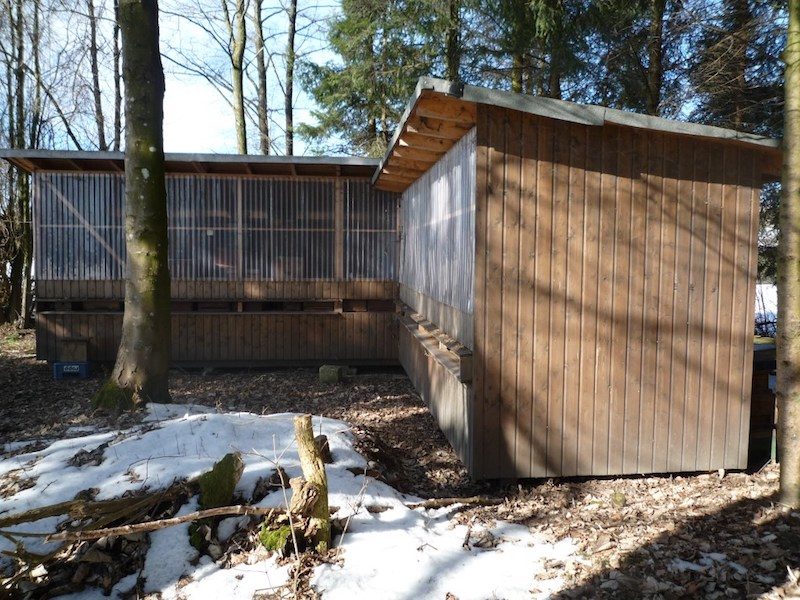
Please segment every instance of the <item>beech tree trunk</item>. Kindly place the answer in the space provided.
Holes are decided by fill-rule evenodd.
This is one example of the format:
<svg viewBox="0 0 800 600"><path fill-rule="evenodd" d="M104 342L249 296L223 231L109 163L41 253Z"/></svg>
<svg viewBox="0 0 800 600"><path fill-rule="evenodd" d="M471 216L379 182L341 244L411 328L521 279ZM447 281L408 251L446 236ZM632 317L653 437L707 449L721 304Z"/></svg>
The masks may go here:
<svg viewBox="0 0 800 600"><path fill-rule="evenodd" d="M96 396L94 403L96 407L116 411L148 402L169 402L168 375L170 344L170 281L167 258L167 220L163 142L163 111L164 79L159 50L158 7L157 0L119 0L119 23L121 32L126 125L125 140L125 177L127 269L126 290L122 335L115 365L109 380Z"/></svg>
<svg viewBox="0 0 800 600"><path fill-rule="evenodd" d="M785 54L785 87L782 193L780 205L780 236L778 262L778 315L777 364L780 444L780 495L782 503L794 507L800 507L800 0L789 0L789 26Z"/></svg>
<svg viewBox="0 0 800 600"><path fill-rule="evenodd" d="M286 73L284 106L285 118L285 140L286 156L293 156L293 92L294 74L296 54L295 51L295 41L298 0L289 0L288 17L289 24L287 36Z"/></svg>
<svg viewBox="0 0 800 600"><path fill-rule="evenodd" d="M261 153L265 155L270 155L270 143L267 90L267 76L264 37L263 33L262 0L254 0L253 4L254 8L253 15L254 38L256 58L257 80L257 101L259 142Z"/></svg>

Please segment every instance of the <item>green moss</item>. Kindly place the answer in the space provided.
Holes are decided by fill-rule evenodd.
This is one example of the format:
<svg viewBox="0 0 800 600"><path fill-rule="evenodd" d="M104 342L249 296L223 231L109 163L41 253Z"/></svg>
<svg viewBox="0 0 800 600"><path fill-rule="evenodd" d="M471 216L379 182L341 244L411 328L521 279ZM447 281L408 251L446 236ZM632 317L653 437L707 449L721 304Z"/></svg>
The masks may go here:
<svg viewBox="0 0 800 600"><path fill-rule="evenodd" d="M201 531L200 530L200 526L196 523L191 523L189 527L189 539L190 543L193 547L199 551L203 550L205 540Z"/></svg>
<svg viewBox="0 0 800 600"><path fill-rule="evenodd" d="M213 466L211 470L201 475L198 481L200 492L199 503L201 509L207 509L227 506L231 503L236 486L242 474L244 465L239 452L227 454Z"/></svg>
<svg viewBox="0 0 800 600"><path fill-rule="evenodd" d="M269 528L266 523L262 523L259 535L259 539L261 543L267 550L279 552L283 552L291 535L291 527L288 525L281 526L276 529Z"/></svg>
<svg viewBox="0 0 800 600"><path fill-rule="evenodd" d="M131 410L135 407L134 396L134 391L129 389L120 387L117 383L112 380L108 380L95 395L92 401L92 405L93 409L116 414L127 410Z"/></svg>

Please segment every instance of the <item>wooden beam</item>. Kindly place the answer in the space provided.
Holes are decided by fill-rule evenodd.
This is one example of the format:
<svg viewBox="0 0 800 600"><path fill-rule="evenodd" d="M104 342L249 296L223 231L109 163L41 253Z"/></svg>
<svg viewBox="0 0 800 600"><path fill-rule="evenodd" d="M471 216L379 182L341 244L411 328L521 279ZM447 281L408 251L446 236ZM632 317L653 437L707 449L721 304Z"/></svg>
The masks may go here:
<svg viewBox="0 0 800 600"><path fill-rule="evenodd" d="M398 165L390 165L382 169L383 174L400 178L414 180L427 171L427 169L422 169L401 167Z"/></svg>
<svg viewBox="0 0 800 600"><path fill-rule="evenodd" d="M410 173L406 170L384 168L381 173L381 176L392 180L412 182L419 178L423 172L418 172Z"/></svg>
<svg viewBox="0 0 800 600"><path fill-rule="evenodd" d="M414 112L418 116L452 122L458 124L459 126L471 128L476 123L476 104L453 98L433 97L424 97L419 99Z"/></svg>
<svg viewBox="0 0 800 600"><path fill-rule="evenodd" d="M443 153L450 149L454 143L454 140L449 140L434 138L406 130L400 137L397 147L405 147Z"/></svg>
<svg viewBox="0 0 800 600"><path fill-rule="evenodd" d="M388 166L391 168L395 168L404 169L422 172L426 172L434 163L434 161L421 161L400 157L395 154L392 154L389 160Z"/></svg>
<svg viewBox="0 0 800 600"><path fill-rule="evenodd" d="M401 146L397 145L392 152L393 157L405 158L413 160L422 161L430 163L436 163L444 154L444 152L431 151L418 149L407 146Z"/></svg>
<svg viewBox="0 0 800 600"><path fill-rule="evenodd" d="M436 119L421 117L412 117L407 124L406 130L410 133L415 133L429 137L455 141L459 139L468 132L470 128L459 126L451 122Z"/></svg>
<svg viewBox="0 0 800 600"><path fill-rule="evenodd" d="M375 187L380 190L385 191L396 193L401 193L407 189L410 184L403 184L391 182L384 182L379 179L376 183Z"/></svg>

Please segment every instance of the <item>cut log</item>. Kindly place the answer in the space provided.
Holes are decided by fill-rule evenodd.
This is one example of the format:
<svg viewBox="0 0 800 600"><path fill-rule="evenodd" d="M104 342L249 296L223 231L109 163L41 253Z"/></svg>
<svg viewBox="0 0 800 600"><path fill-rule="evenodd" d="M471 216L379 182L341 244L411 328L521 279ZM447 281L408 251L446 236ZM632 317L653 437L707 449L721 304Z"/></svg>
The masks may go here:
<svg viewBox="0 0 800 600"><path fill-rule="evenodd" d="M330 546L330 518L328 502L328 486L324 463L315 443L312 425L311 415L300 415L294 418L295 435L303 474L307 483L315 486L318 490L318 496L310 514L312 527L314 531L312 541L316 550L321 553L326 552Z"/></svg>

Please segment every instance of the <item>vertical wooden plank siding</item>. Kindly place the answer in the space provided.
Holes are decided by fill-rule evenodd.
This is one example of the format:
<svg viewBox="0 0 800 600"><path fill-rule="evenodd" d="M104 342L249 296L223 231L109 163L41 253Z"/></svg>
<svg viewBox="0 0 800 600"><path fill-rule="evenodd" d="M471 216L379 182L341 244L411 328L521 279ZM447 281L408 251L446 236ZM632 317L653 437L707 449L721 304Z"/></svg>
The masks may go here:
<svg viewBox="0 0 800 600"><path fill-rule="evenodd" d="M702 470L746 467L752 356L751 329L756 261L759 179L757 153L734 144L609 125L598 127L570 124L481 104L476 132L475 349L473 474L478 477L530 477Z"/></svg>

